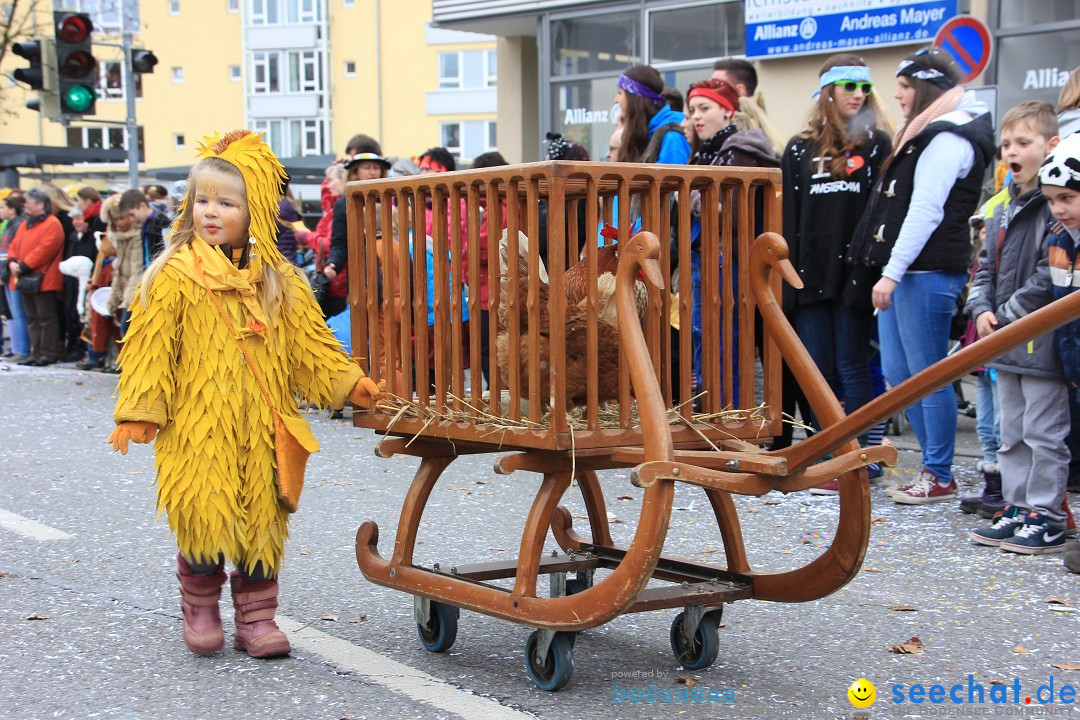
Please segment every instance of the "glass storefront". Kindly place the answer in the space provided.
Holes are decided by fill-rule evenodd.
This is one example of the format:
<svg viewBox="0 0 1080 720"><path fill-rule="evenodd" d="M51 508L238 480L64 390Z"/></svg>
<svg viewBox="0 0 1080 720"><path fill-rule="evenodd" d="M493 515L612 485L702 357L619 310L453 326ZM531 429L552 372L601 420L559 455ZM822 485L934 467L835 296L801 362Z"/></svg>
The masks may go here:
<svg viewBox="0 0 1080 720"><path fill-rule="evenodd" d="M550 57L546 118L549 129L585 146L593 160L605 160L618 109L614 102L617 77L624 69L645 59L662 74L666 87L674 87L685 93L690 83L709 76L715 57L743 55L745 44L742 1L698 0L642 10L639 5L597 14L552 17L547 19Z"/></svg>
<svg viewBox="0 0 1080 720"><path fill-rule="evenodd" d="M1035 35L1019 35L998 38L998 69L997 76L999 117L1008 109L1026 100L1042 100L1057 106L1059 95L1071 70L1080 66L1080 26L1072 29L1039 33Z"/></svg>
<svg viewBox="0 0 1080 720"><path fill-rule="evenodd" d="M998 17L998 35L996 39L996 83L998 90L998 116L1024 100L1042 100L1057 106L1060 91L1072 70L1080 66L1080 0L1048 0L1043 2L1000 2Z"/></svg>

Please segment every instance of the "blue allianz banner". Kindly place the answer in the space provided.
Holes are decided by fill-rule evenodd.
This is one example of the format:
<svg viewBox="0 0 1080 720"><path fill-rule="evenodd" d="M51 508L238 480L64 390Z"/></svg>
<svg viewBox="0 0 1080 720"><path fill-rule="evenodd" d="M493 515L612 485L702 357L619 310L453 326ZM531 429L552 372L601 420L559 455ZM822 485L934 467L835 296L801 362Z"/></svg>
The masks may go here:
<svg viewBox="0 0 1080 720"><path fill-rule="evenodd" d="M842 52L850 49L905 44L930 43L941 26L957 14L957 0L745 0L746 56L751 58L778 57L809 54Z"/></svg>

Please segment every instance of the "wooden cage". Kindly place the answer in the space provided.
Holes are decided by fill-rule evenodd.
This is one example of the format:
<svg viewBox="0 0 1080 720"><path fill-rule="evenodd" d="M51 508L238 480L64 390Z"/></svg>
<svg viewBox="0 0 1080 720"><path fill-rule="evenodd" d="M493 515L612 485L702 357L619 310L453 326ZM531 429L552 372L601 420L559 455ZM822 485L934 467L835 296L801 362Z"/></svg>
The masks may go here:
<svg viewBox="0 0 1080 720"><path fill-rule="evenodd" d="M661 268L670 268L676 284L664 291L650 288L642 326L669 414L675 446L703 447L733 439L763 442L780 432L780 355L760 326L755 330L755 306L741 258L749 258L751 241L760 232L781 230L781 176L778 170L551 161L506 167L351 183L347 187L350 290L353 352L373 379L386 382L387 394L409 400L418 413L382 409L353 415L355 425L404 436L423 436L511 449L582 450L641 445L626 362L604 354L599 345L601 299L596 280L602 245L626 242L637 229L652 231L662 240ZM692 390L692 335L692 319L691 264L692 202L718 210L700 212L701 334L700 386ZM480 362L472 362L470 387L465 387L467 358L479 359L483 329L489 333L490 390L481 391ZM617 412L597 395L601 371L618 373ZM567 383L584 383L588 390L577 404L572 428ZM567 278L577 282L586 273L585 299L569 306ZM489 306L486 328L482 328L481 274L487 272ZM568 367L568 344L585 349ZM759 342L763 384L755 382ZM498 344L516 354L499 362ZM423 237L426 253L414 252Z"/></svg>

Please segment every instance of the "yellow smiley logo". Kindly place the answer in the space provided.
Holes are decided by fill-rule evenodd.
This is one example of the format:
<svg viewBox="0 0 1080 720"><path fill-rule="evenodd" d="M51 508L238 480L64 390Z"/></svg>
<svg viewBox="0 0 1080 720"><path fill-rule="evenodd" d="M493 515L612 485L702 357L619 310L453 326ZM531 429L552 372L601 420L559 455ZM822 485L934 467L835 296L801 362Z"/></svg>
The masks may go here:
<svg viewBox="0 0 1080 720"><path fill-rule="evenodd" d="M876 699L876 690L875 686L864 678L860 678L851 685L848 690L848 697L853 706L857 708L864 709L872 705Z"/></svg>

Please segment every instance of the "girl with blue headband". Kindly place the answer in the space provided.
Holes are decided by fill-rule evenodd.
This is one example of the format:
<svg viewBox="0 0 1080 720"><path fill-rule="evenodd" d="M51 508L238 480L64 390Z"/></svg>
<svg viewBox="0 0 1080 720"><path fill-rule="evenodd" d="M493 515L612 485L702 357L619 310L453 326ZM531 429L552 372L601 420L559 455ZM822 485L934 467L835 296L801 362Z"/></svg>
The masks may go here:
<svg viewBox="0 0 1080 720"><path fill-rule="evenodd" d="M889 133L882 129L882 113L876 99L868 66L854 54L840 54L829 57L821 68L807 127L788 142L782 159L783 181L783 231L790 248L790 257L805 286L800 290L784 286L784 305L801 338L821 372L845 402L848 414L869 401L873 395L868 363L873 316L869 308L848 308L841 297L851 269L843 263L851 236L861 216L882 162L889 156L892 147ZM814 494L839 494L836 479L811 490Z"/></svg>

